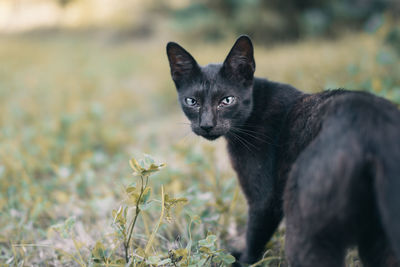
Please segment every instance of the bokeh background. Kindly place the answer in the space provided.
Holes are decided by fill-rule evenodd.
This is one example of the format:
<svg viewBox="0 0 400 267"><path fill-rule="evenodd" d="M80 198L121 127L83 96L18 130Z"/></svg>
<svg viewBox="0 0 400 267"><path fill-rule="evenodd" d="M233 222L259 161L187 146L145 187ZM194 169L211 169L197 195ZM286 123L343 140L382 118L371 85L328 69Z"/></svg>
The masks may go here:
<svg viewBox="0 0 400 267"><path fill-rule="evenodd" d="M247 208L226 155L224 139L209 143L193 134L179 108L173 83L170 78L165 46L168 41L176 41L190 51L200 64L223 61L238 34L248 34L255 42L256 75L291 84L304 91L313 92L339 87L370 92L400 103L400 2L396 0L289 0L285 1L237 0L123 0L0 0L0 266L93 266L93 247L100 242L104 249L103 261L96 262L101 265L116 266L123 253L121 243L113 228L112 210L117 209L126 196L125 187L136 182L128 163L129 158L149 154L168 166L149 180L155 205L142 213L134 233L134 242L137 247L146 242L160 214L159 200L161 184L171 196L188 198L188 203L175 211L173 218L161 226L151 253L162 258L168 257L168 251L186 247L190 239L194 243L212 233L217 237L216 246L229 251L242 248ZM283 225L268 245L266 266L285 266L283 243L284 231ZM354 251L350 251L347 258L347 266L361 266ZM57 232L66 220L68 235ZM193 247L192 255L202 254Z"/></svg>

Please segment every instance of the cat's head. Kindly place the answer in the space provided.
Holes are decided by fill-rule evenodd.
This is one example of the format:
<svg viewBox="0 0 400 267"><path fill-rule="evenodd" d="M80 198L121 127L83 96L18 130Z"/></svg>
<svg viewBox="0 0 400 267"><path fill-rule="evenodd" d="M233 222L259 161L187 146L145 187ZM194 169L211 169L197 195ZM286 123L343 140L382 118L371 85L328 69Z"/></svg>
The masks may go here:
<svg viewBox="0 0 400 267"><path fill-rule="evenodd" d="M253 102L252 95L255 64L253 53L253 46L251 40L246 36L241 36L236 41L225 60L222 64L210 64L203 67L197 64L195 60L186 50L176 43L172 42L167 44L167 53L170 65L172 78L176 86L181 106L185 114L190 121L193 132L210 140L213 140L228 133L233 127L240 126L244 123L251 113Z"/></svg>

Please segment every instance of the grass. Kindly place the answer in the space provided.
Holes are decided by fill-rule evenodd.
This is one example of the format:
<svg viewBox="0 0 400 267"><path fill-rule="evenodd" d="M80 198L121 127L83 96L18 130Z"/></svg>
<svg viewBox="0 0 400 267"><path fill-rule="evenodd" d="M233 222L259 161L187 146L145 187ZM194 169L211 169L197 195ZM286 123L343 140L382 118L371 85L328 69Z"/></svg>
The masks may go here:
<svg viewBox="0 0 400 267"><path fill-rule="evenodd" d="M215 236L215 248L242 247L246 218L246 205L228 161L223 140L209 143L192 134L177 104L175 90L170 77L164 46L168 40L159 40L110 42L100 37L66 34L40 36L2 36L0 45L0 261L11 266L94 265L93 259L100 251L115 259L123 257L123 248L113 226L115 219L111 212L126 203L126 188L137 182L127 161L133 156L141 158L143 153L151 154L160 161L167 163L167 167L153 176L150 181L152 192L150 198L155 204L139 216L133 232L133 247L144 247L151 236L151 247L146 247L148 256L168 257L168 251L175 251L175 255L190 242L207 246L207 236ZM309 93L335 87L361 88L389 98L400 103L400 88L398 60L383 44L383 30L374 35L358 34L335 40L314 40L272 47L256 46L257 75L292 84ZM190 43L182 43L201 64L222 61L234 41L201 45ZM189 202L172 210L168 218L161 216L163 222L158 225L161 210L162 186L171 197L184 198ZM283 257L284 228L280 228L270 243L266 257ZM348 266L358 266L357 257L349 253ZM192 256L203 255L199 246L193 246ZM285 266L285 260L270 260L271 265Z"/></svg>

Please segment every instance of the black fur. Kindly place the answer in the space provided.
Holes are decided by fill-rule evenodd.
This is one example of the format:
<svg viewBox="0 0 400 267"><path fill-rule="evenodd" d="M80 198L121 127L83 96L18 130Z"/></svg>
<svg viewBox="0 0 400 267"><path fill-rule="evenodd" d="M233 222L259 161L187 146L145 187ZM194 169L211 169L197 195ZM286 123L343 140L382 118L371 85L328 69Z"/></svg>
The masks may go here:
<svg viewBox="0 0 400 267"><path fill-rule="evenodd" d="M249 205L249 217L246 240L246 248L240 257L240 262L253 263L260 258L265 246L285 214L286 220L286 255L291 266L343 266L345 249L353 245L358 246L360 256L365 266L399 266L400 252L400 111L390 102L367 93L336 90L313 94L305 94L291 86L253 77L255 66L251 41L247 36L241 36L236 42L224 63L200 67L189 53L175 43L168 43L167 51L172 73L183 110L191 122L192 128L195 133L211 140L225 136L231 161ZM229 104L224 104L230 95L235 100Z"/></svg>

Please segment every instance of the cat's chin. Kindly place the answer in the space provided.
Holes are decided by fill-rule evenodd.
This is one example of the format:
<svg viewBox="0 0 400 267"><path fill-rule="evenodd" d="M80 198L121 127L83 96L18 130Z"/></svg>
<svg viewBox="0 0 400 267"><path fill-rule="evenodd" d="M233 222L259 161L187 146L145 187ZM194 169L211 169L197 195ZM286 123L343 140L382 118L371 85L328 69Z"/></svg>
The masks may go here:
<svg viewBox="0 0 400 267"><path fill-rule="evenodd" d="M215 140L221 136L222 135L201 135L201 136L210 141L211 141Z"/></svg>

